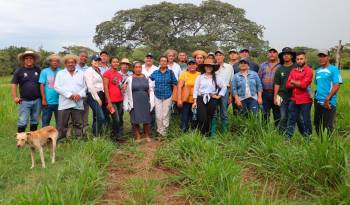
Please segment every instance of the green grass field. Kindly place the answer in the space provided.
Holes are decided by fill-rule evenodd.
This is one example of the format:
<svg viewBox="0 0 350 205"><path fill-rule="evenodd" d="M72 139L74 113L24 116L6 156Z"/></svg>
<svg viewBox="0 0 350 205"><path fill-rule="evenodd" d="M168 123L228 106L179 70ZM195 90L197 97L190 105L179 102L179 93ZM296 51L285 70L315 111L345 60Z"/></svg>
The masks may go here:
<svg viewBox="0 0 350 205"><path fill-rule="evenodd" d="M350 133L350 87L347 83L350 78L350 72L343 72L344 83L338 96L337 119L337 132L330 138L313 136L311 143L307 143L297 134L291 142L286 142L277 134L272 125L268 127L262 126L259 119L244 120L231 116L230 128L231 132L214 140L206 140L197 133L181 134L176 122L171 124L171 133L165 144L157 150L154 166L158 166L174 170L175 175L169 180L179 186L181 190L178 194L184 197L193 204L240 204L244 205L261 204L350 204L350 170L349 163L350 143L348 137ZM59 145L57 152L57 162L53 165L48 163L48 153L46 153L47 169L41 169L39 157L37 155L37 166L34 170L30 170L30 154L28 148L16 149L15 140L17 113L17 107L12 101L10 94L9 78L0 78L0 204L94 204L98 201L105 189L106 183L107 167L117 147L107 139L89 140L84 141L75 140ZM130 189L131 196L137 195L140 201L134 199L132 204L154 204L156 194L154 190L158 182L138 178L130 182L126 189ZM137 149L133 143L122 145L124 149Z"/></svg>

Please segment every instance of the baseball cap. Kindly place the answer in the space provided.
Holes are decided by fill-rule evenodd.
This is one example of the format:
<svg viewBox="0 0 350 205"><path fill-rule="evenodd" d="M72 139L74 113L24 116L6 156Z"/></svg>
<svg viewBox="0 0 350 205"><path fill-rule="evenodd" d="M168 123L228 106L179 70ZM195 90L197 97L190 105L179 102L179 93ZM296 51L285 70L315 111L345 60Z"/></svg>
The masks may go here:
<svg viewBox="0 0 350 205"><path fill-rule="evenodd" d="M92 56L91 59L91 60L96 61L101 61L101 59L100 55L96 54Z"/></svg>

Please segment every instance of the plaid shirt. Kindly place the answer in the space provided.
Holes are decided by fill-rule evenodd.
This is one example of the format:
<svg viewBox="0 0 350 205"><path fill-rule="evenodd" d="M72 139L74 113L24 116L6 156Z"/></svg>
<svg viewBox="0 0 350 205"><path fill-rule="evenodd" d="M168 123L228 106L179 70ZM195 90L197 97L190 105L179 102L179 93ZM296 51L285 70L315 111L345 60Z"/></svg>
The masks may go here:
<svg viewBox="0 0 350 205"><path fill-rule="evenodd" d="M166 69L166 70L163 74L160 70L156 70L151 74L150 79L155 82L155 87L154 92L155 90L155 95L158 99L162 99L162 100L170 98L172 95L172 89L173 85L177 85L177 80L172 70Z"/></svg>
<svg viewBox="0 0 350 205"><path fill-rule="evenodd" d="M260 65L259 73L258 73L261 80L262 84L264 90L273 90L274 88L274 78L276 70L280 67L280 64L276 64L276 65L272 67L268 62L265 62Z"/></svg>

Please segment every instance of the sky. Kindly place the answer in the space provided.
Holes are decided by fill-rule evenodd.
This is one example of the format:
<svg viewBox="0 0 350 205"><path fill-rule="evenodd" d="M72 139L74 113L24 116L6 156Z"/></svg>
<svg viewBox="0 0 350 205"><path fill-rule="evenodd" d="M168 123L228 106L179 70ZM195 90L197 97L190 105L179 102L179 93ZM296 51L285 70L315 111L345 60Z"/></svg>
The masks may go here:
<svg viewBox="0 0 350 205"><path fill-rule="evenodd" d="M28 47L38 49L41 45L44 49L56 52L62 50L62 46L77 45L86 46L98 50L92 40L95 33L95 27L100 23L111 19L116 11L133 8L138 8L142 6L162 2L157 0L130 0L128 1L112 0L12 0L0 0L0 49L11 45ZM296 0L292 1L286 0L224 0L224 2L230 3L237 7L242 8L246 11L246 17L251 20L265 27L264 34L264 40L270 41L270 46L280 49L286 46L294 47L297 46L304 46L321 49L326 49L335 46L339 40L350 43L350 0ZM167 0L168 2L177 3L189 3L200 4L200 0L189 1L181 0Z"/></svg>

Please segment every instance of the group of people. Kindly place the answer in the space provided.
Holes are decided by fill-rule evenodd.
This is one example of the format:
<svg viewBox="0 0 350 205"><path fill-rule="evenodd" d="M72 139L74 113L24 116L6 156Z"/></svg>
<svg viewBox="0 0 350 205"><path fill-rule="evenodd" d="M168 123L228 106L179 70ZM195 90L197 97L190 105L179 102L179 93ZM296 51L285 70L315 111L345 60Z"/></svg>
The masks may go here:
<svg viewBox="0 0 350 205"><path fill-rule="evenodd" d="M79 56L68 54L62 58L54 53L47 58L48 68L40 70L36 65L41 56L31 50L17 55L21 66L15 70L12 80L12 95L15 102L20 105L17 127L19 132L25 132L28 122L32 132L38 128L40 112L42 109L42 127L49 126L53 114L59 133L59 140L65 139L67 135L83 136L87 134L89 110L92 109L92 132L95 137L110 129L112 139L117 141L123 137L123 120L124 112L129 113L135 139L141 142L142 134L147 141L151 141L151 127L156 127L158 137L167 136L170 118L179 116L181 120L180 128L185 132L191 129L197 129L206 137L216 137L217 125L221 124L221 133L227 132L229 123L228 116L228 106L232 104L233 113L244 117L253 116L262 111L265 123L269 123L271 110L273 115L274 123L280 133L289 139L293 136L296 124L303 137L310 138L312 133L311 110L313 101L315 110L314 125L318 134L326 130L330 133L334 130L334 124L336 108L336 95L343 81L338 68L330 64L329 51L322 51L318 53L320 67L315 72L308 66L305 52L297 53L287 46L279 54L277 49L272 48L267 51L267 61L259 65L250 59L249 49L229 50L229 61L225 64L225 54L221 49L207 53L202 50L196 50L189 59L186 53L168 49L159 59L159 66L154 66L154 57L152 53L146 53L144 62L136 61L132 63L126 58L120 60L116 57L111 57L104 51L91 56L91 65L87 66L88 56L87 52L81 52ZM317 89L313 92L311 86L314 78ZM18 85L20 95L16 94Z"/></svg>

